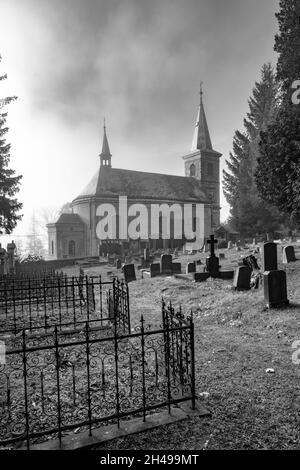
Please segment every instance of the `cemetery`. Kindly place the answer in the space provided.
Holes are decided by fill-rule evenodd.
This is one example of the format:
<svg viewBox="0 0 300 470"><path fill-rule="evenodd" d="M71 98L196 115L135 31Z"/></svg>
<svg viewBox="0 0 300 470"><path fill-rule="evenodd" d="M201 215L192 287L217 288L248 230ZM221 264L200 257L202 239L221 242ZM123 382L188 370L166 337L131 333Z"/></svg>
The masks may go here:
<svg viewBox="0 0 300 470"><path fill-rule="evenodd" d="M102 259L101 265L84 268L75 265L57 271L51 270L27 275L14 273L0 276L0 337L6 344L6 364L0 366L1 384L0 394L1 414L0 445L5 448L61 448L76 430L77 441L84 432L91 437L103 426L113 425L122 430L125 423L137 419L146 423L162 409L172 417L175 407L186 402L189 410L201 410L196 416L186 417L194 431L194 438L213 448L227 445L222 439L222 418L230 415L231 447L241 441L238 419L243 419L244 425L251 427L261 412L260 400L267 400L274 422L281 422L282 400L288 386L291 394L291 406L297 409L299 402L293 390L293 364L289 361L287 340L299 327L300 292L298 282L300 266L298 245L287 263L285 251L280 245L270 242L260 245L258 250L248 246L237 252L234 248L218 250L218 241L211 237L206 251L191 253L142 253L142 257L152 258L148 270L135 255L123 259ZM157 439L155 427L137 438L125 435L121 438L142 446L143 439ZM253 385L247 399L242 394L249 381ZM163 427L175 429L184 425L179 422ZM253 430L254 439L265 439ZM234 273L227 277L219 276L220 272ZM243 407L242 416L233 410ZM266 369L275 370L274 374L267 373ZM243 443L245 447L258 444ZM278 435L274 433L274 446ZM254 275L257 282L251 284ZM110 444L103 442L101 448Z"/></svg>

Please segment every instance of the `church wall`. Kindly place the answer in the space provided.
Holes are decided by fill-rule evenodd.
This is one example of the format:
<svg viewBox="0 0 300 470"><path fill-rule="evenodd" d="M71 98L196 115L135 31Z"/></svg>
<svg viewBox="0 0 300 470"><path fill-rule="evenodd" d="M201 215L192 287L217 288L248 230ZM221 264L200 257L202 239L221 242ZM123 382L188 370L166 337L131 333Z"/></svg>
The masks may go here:
<svg viewBox="0 0 300 470"><path fill-rule="evenodd" d="M64 258L68 258L85 257L85 242L84 231L82 227L59 227L57 230L57 258L60 259ZM74 253L70 251L70 243L74 242Z"/></svg>

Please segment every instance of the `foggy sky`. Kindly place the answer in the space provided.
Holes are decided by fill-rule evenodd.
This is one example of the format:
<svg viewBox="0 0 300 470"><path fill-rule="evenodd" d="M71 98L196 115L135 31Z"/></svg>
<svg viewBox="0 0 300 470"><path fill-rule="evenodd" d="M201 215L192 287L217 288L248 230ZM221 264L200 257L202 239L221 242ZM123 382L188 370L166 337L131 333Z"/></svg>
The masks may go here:
<svg viewBox="0 0 300 470"><path fill-rule="evenodd" d="M247 110L247 101L264 62L275 61L273 46L277 23L274 15L278 8L278 0L0 0L0 52L3 58L0 73L8 72L8 80L0 86L0 97L10 93L18 96L18 101L8 106L10 131L8 137L12 145L12 166L20 173L24 175L20 197L24 202L24 213L29 216L35 207L60 205L76 197L98 168L102 141L102 122L105 115L113 167L183 175L183 163L180 156L190 149L199 99L199 81L204 81L204 103L214 149L223 153L222 168L231 148L234 131L242 128L243 118ZM222 219L228 215L227 203L222 196Z"/></svg>

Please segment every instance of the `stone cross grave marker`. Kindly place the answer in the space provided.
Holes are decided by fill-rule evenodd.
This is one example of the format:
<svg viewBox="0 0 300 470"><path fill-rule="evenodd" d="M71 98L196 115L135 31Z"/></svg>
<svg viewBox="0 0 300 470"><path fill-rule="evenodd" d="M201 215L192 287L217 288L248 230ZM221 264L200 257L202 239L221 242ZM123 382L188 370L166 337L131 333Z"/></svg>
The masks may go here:
<svg viewBox="0 0 300 470"><path fill-rule="evenodd" d="M218 242L219 241L214 238L214 235L211 235L209 240L207 240L210 250L210 254L211 255L206 258L206 267L208 272L210 273L211 277L218 277L219 269L219 259L215 254L215 246Z"/></svg>
<svg viewBox="0 0 300 470"><path fill-rule="evenodd" d="M150 266L150 278L155 277L160 275L160 263L151 263Z"/></svg>

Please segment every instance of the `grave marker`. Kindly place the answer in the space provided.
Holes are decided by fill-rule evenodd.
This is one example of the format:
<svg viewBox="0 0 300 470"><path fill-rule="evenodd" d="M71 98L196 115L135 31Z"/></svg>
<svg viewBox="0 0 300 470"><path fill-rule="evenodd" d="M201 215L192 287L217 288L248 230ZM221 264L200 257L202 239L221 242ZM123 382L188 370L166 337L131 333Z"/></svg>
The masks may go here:
<svg viewBox="0 0 300 470"><path fill-rule="evenodd" d="M195 262L188 262L186 266L186 274L193 273L197 272L196 271L196 266Z"/></svg>
<svg viewBox="0 0 300 470"><path fill-rule="evenodd" d="M276 270L278 269L277 256L277 244L273 242L268 242L263 244L263 271L267 271Z"/></svg>
<svg viewBox="0 0 300 470"><path fill-rule="evenodd" d="M215 256L215 246L218 242L219 241L214 238L214 235L211 235L210 239L207 242L210 248L210 256L206 258L206 266L207 270L210 274L211 277L218 277L219 269L219 258Z"/></svg>
<svg viewBox="0 0 300 470"><path fill-rule="evenodd" d="M172 274L172 255L164 254L161 256L160 266L161 274Z"/></svg>
<svg viewBox="0 0 300 470"><path fill-rule="evenodd" d="M239 266L235 271L233 286L236 290L250 290L251 285L250 287L251 275L252 271L249 267L243 266Z"/></svg>
<svg viewBox="0 0 300 470"><path fill-rule="evenodd" d="M289 302L287 296L287 292L286 275L285 271L276 270L278 271L268 271L264 272L263 276L264 288L264 297L268 308L285 307L289 305Z"/></svg>
<svg viewBox="0 0 300 470"><path fill-rule="evenodd" d="M161 272L160 271L160 263L151 263L150 266L150 275L151 279L153 277L159 276Z"/></svg>
<svg viewBox="0 0 300 470"><path fill-rule="evenodd" d="M285 264L296 261L294 246L290 245L283 247L283 257L282 262Z"/></svg>
<svg viewBox="0 0 300 470"><path fill-rule="evenodd" d="M172 262L172 272L175 274L180 274L181 272L181 263L179 262Z"/></svg>
<svg viewBox="0 0 300 470"><path fill-rule="evenodd" d="M135 268L134 264L125 264L122 269L123 269L124 276L126 283L137 280L136 279Z"/></svg>

